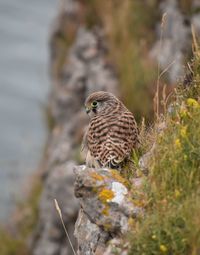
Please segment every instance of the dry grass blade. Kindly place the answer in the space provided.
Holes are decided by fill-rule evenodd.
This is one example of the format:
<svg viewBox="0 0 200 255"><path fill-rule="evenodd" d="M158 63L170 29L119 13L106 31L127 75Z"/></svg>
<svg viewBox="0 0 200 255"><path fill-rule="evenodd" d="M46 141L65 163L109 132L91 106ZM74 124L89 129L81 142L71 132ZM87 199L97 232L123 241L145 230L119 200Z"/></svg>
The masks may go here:
<svg viewBox="0 0 200 255"><path fill-rule="evenodd" d="M68 233L64 223L61 210L56 199L54 199L55 207L58 213L62 224L66 235L71 247L74 254L75 255L77 255L74 249L73 245L71 241Z"/></svg>
<svg viewBox="0 0 200 255"><path fill-rule="evenodd" d="M196 36L195 30L193 24L191 27L193 42L194 52L197 54L199 54L199 47Z"/></svg>
<svg viewBox="0 0 200 255"><path fill-rule="evenodd" d="M159 92L160 76L160 66L161 64L159 59L158 61L157 76L156 89L156 93L154 99L154 101L156 105L155 110L156 108L156 116L158 120L159 116ZM164 28L166 21L167 17L167 13L164 13L162 17L161 26L160 42L159 51L159 55L160 55L162 47L163 35Z"/></svg>
<svg viewBox="0 0 200 255"><path fill-rule="evenodd" d="M159 74L159 80L169 69L176 61L174 60Z"/></svg>

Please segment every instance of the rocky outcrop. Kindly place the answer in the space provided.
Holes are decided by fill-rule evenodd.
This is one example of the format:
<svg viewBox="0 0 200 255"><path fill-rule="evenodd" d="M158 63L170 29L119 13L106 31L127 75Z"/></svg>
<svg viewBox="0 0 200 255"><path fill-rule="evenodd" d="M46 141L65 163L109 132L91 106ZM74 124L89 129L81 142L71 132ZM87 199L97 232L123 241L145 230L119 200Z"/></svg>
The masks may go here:
<svg viewBox="0 0 200 255"><path fill-rule="evenodd" d="M117 90L117 81L116 76L113 70L106 60L106 48L102 39L102 34L100 30L90 31L81 25L80 12L81 6L79 2L70 0L63 3L63 7L58 19L52 35L51 44L51 70L53 83L50 98L49 108L50 122L53 127L48 141L45 161L44 180L44 186L39 207L39 219L31 244L32 255L56 255L60 254L65 255L73 254L71 248L66 242L66 238L57 213L54 207L54 199L57 199L62 211L65 224L73 244L76 248L76 243L73 235L75 222L78 214L79 206L78 201L74 196L74 176L73 167L81 162L80 150L80 146L85 126L88 120L83 108L85 98L90 92L98 90L109 90L116 94ZM70 25L73 20L74 24L73 30L70 35L66 29ZM70 47L67 43L72 37L74 42Z"/></svg>
<svg viewBox="0 0 200 255"><path fill-rule="evenodd" d="M129 229L131 220L134 220L143 215L144 210L142 205L134 204L133 194L130 194L128 186L131 184L121 176L118 171L110 169L96 169L88 168L85 166L75 168L76 181L75 182L75 194L78 199L81 206L75 228L75 233L78 243L78 254L81 255L105 254L112 254L107 252L108 242L114 238L119 237L123 234L127 233ZM132 191L133 190L133 186L138 190L142 182L142 177L131 180Z"/></svg>
<svg viewBox="0 0 200 255"><path fill-rule="evenodd" d="M54 210L53 198L56 198L58 201L64 216L65 223L74 246L75 246L75 241L73 237L73 233L74 229L73 223L76 219L79 207L77 202L74 197L73 186L74 178L72 170L75 162L69 161L63 164L58 164L48 176L45 182L44 190L41 197L40 204L40 216L38 225L35 233L33 247L33 254L41 255L44 254L71 254L71 250L70 246L66 245L64 232L63 232L58 215L55 209Z"/></svg>

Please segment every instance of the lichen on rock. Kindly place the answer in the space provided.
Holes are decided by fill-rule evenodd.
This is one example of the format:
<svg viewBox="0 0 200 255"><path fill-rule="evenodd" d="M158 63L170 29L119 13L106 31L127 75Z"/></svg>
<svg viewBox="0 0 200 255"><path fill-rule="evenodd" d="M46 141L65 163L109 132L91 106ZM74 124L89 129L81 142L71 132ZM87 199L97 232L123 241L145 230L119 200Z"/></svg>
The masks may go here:
<svg viewBox="0 0 200 255"><path fill-rule="evenodd" d="M132 203L131 196L127 187L125 186L123 177L119 178L120 174L113 174L116 170L108 169L96 169L85 167L85 168L77 166L74 170L75 174L75 195L78 199L81 207L75 229L75 235L78 241L78 254L86 254L81 251L86 250L86 246L90 246L89 250L93 250L92 252L87 254L97 254L95 249L92 248L95 241L97 248L98 242L96 244L96 235L91 235L91 231L89 229L96 226L99 237L105 236L105 232L107 237L104 241L104 248L108 247L106 242L128 231L130 218L135 218L140 217L143 213L143 208L137 206ZM85 235L79 231L85 232L87 230L82 226L84 226L86 220L88 228L89 234ZM101 247L102 249L102 242Z"/></svg>

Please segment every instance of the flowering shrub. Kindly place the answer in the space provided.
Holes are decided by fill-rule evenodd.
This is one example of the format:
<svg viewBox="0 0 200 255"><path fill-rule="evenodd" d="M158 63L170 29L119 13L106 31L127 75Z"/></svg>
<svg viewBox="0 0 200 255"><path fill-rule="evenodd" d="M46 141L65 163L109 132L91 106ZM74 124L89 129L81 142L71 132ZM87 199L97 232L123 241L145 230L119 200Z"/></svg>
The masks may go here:
<svg viewBox="0 0 200 255"><path fill-rule="evenodd" d="M200 54L196 53L193 65L193 80L188 87L181 87L177 90L176 99L164 119L166 128L160 133L156 134L156 146L149 167L150 173L145 184L144 192L146 192L148 204L146 214L142 220L138 222L137 226L130 235L130 241L131 247L129 251L129 255L158 255L163 254L172 255L179 255L200 254L200 236L199 232L200 220L200 125Z"/></svg>

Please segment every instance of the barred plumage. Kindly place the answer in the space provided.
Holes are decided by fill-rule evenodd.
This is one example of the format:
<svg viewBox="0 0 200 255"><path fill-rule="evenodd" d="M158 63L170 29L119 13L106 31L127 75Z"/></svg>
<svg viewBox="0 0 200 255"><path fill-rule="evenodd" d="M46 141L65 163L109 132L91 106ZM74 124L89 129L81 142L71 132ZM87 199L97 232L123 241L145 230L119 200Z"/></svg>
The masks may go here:
<svg viewBox="0 0 200 255"><path fill-rule="evenodd" d="M92 94L87 98L85 104L86 110L90 117L90 122L87 131L85 135L84 144L88 151L88 154L86 160L86 164L90 166L107 167L117 168L122 165L124 161L130 157L131 152L133 148L137 146L138 142L138 132L137 125L134 118L132 113L128 110L120 100L110 93L102 91L100 91Z"/></svg>

